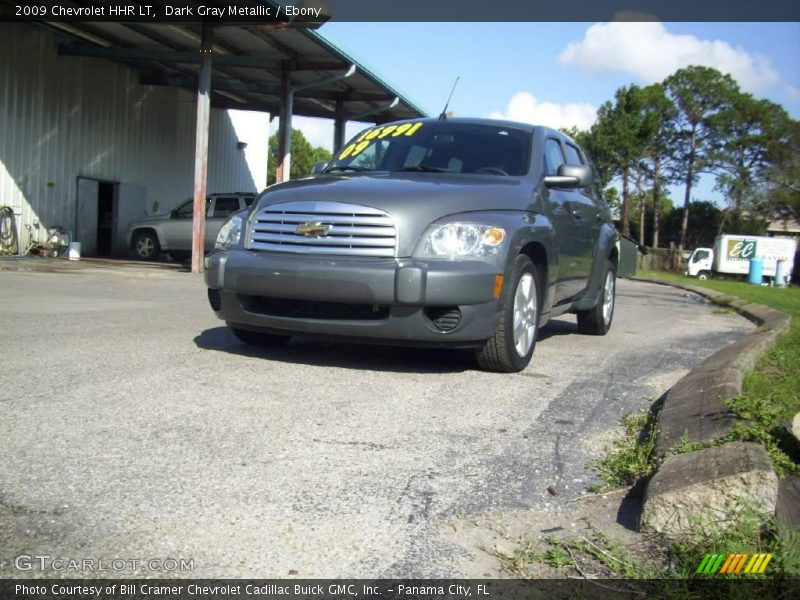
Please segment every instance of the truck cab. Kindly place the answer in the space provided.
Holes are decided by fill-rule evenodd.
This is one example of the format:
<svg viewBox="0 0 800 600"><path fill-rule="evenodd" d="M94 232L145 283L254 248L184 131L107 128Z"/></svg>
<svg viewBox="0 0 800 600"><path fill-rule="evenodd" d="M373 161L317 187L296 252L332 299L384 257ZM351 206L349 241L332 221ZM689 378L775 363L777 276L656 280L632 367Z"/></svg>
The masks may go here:
<svg viewBox="0 0 800 600"><path fill-rule="evenodd" d="M703 280L708 279L711 275L714 256L714 251L710 248L699 247L694 250L688 260L688 267L685 275L691 276Z"/></svg>

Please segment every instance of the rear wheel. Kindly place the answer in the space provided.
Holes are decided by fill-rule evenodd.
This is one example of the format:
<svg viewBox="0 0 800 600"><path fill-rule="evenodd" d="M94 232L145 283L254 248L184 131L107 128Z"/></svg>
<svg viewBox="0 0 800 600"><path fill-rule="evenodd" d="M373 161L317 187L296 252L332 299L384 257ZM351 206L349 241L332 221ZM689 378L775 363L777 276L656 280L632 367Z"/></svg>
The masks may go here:
<svg viewBox="0 0 800 600"><path fill-rule="evenodd" d="M538 328L540 297L538 271L527 255L520 255L516 259L514 273L503 294L503 305L500 323L493 338L489 339L484 346L476 351L476 361L483 370L510 373L522 371L529 363L532 357L538 333Z"/></svg>
<svg viewBox="0 0 800 600"><path fill-rule="evenodd" d="M134 238L133 249L136 257L141 260L155 260L160 253L160 245L157 237L155 233L151 231L144 231L136 234Z"/></svg>
<svg viewBox="0 0 800 600"><path fill-rule="evenodd" d="M601 296L596 305L591 309L584 311L577 311L578 330L582 333L593 335L605 335L610 329L613 318L615 304L616 286L616 270L615 266L612 262L607 261L606 271L603 280L603 287Z"/></svg>
<svg viewBox="0 0 800 600"><path fill-rule="evenodd" d="M249 345L265 347L282 345L286 343L290 340L290 336L285 336L268 334L231 327L230 328L233 334L241 341Z"/></svg>

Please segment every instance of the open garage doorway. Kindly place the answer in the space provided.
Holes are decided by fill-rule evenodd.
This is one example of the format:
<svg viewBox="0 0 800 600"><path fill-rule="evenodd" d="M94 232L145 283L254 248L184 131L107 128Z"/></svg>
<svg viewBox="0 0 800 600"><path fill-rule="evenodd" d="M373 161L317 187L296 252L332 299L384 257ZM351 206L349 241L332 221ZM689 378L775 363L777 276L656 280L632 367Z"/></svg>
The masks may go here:
<svg viewBox="0 0 800 600"><path fill-rule="evenodd" d="M131 221L146 217L145 201L146 196L144 187L100 179L77 177L77 204L75 234L75 240L81 243L81 253L86 256L108 257L113 256L126 256L128 252L126 237L127 226Z"/></svg>

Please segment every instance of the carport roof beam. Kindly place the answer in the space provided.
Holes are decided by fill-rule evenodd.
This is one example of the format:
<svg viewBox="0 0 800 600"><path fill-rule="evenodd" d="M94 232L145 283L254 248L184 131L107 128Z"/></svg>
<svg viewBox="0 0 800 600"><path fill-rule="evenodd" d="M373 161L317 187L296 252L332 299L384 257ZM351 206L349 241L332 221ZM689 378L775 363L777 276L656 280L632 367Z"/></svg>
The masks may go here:
<svg viewBox="0 0 800 600"><path fill-rule="evenodd" d="M351 115L348 118L351 120L359 121L364 119L367 117L372 116L391 109L398 105L400 101L399 97L395 96L393 100L387 104L382 105L366 111L357 114Z"/></svg>
<svg viewBox="0 0 800 600"><path fill-rule="evenodd" d="M60 55L96 58L104 58L114 60L154 61L170 63L200 64L201 58L197 52L170 50L159 50L132 48L101 47L84 44L71 43L58 45L58 51ZM214 52L214 64L218 66L226 66L271 69L280 69L280 62L259 56L225 54ZM342 64L338 63L319 61L298 61L293 66L294 71L321 71L341 68ZM67 31L76 35L91 35L72 31L76 28L71 28ZM105 43L98 39L92 38L97 43Z"/></svg>
<svg viewBox="0 0 800 600"><path fill-rule="evenodd" d="M351 77L356 71L356 64L351 64L348 69L344 72L327 77L318 79L314 81L299 85L292 86L292 92L294 93L301 92L308 89L332 83Z"/></svg>
<svg viewBox="0 0 800 600"><path fill-rule="evenodd" d="M253 83L247 83L233 80L213 77L213 87L215 91L223 90L235 93L252 93L279 96L281 92L281 86L273 84ZM171 86L195 88L197 83L196 78L183 75L167 75L152 73L140 75L139 82L143 85ZM381 94L358 92L347 92L340 95L340 99L344 102L382 102L391 100L391 96ZM300 92L295 91L295 96L301 98L331 100L331 93L323 90L307 89L303 88Z"/></svg>
<svg viewBox="0 0 800 600"><path fill-rule="evenodd" d="M232 93L246 103L215 92L211 98L212 107L277 112L284 92L281 88L281 71L287 62L292 74L289 85L304 88L295 91L293 113L298 116L336 118L336 102L341 101L347 108L345 115L362 113L397 96L401 101L388 112L377 116L384 121L423 117L425 113L405 95L400 93L375 73L312 29L300 27L300 23L264 30L264 24L244 22L219 26L209 23L215 30L212 72L213 89ZM196 50L200 37L200 29L192 23L95 22L70 25L42 22L30 25L57 32L56 44L61 56L67 61L71 57L92 58L112 61L138 71L143 84L173 86L196 90L201 57ZM356 65L355 73L344 83L337 78L352 65ZM332 83L322 84L329 77L333 77Z"/></svg>

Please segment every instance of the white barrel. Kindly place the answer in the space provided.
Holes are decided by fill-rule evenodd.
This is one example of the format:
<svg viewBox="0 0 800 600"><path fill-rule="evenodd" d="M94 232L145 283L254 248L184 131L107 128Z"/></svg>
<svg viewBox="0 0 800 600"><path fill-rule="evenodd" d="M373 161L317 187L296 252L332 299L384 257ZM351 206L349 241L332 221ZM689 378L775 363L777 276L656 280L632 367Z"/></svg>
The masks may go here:
<svg viewBox="0 0 800 600"><path fill-rule="evenodd" d="M789 273L789 261L783 258L777 261L776 269L775 274L775 285L779 287L786 287L788 283Z"/></svg>
<svg viewBox="0 0 800 600"><path fill-rule="evenodd" d="M80 258L81 246L81 242L70 242L68 248L68 256L69 260L79 260Z"/></svg>

